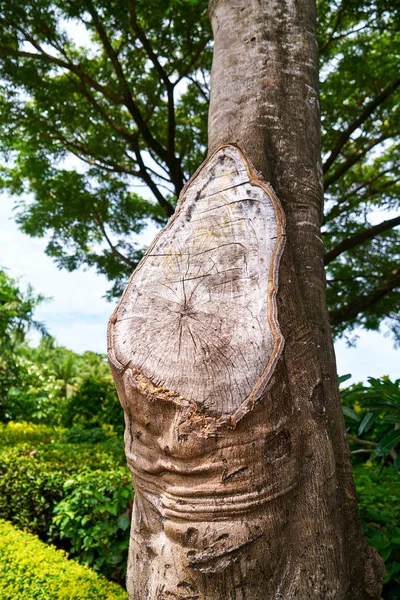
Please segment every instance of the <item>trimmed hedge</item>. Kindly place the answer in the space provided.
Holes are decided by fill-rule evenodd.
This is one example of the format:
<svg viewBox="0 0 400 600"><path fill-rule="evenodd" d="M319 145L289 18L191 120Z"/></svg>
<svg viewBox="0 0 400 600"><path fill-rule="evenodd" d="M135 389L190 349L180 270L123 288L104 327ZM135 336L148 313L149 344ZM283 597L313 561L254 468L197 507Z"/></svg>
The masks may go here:
<svg viewBox="0 0 400 600"><path fill-rule="evenodd" d="M90 569L72 560L68 560L66 553L43 543L34 535L20 531L5 521L0 521L0 597L5 600L72 600L127 600L127 593L117 585L110 582Z"/></svg>
<svg viewBox="0 0 400 600"><path fill-rule="evenodd" d="M111 448L104 445L74 444L30 442L23 438L24 443L0 446L0 518L7 520L20 527L38 535L45 541L57 541L49 538L54 506L65 497L63 486L64 482L79 472L91 470L102 471L106 474L119 469L124 457L122 453L113 453ZM6 429L3 433L8 433Z"/></svg>
<svg viewBox="0 0 400 600"><path fill-rule="evenodd" d="M131 479L119 439L111 437L102 443L64 443L62 435L64 431L26 423L0 425L0 519L6 520L23 530L38 535L41 540L68 551L70 555L111 579L120 583L124 582L129 541L130 508L133 495Z"/></svg>
<svg viewBox="0 0 400 600"><path fill-rule="evenodd" d="M40 425L24 422L9 422L7 424L0 422L0 446L12 446L16 444L23 444L52 443L65 431L60 428L55 428L44 425Z"/></svg>

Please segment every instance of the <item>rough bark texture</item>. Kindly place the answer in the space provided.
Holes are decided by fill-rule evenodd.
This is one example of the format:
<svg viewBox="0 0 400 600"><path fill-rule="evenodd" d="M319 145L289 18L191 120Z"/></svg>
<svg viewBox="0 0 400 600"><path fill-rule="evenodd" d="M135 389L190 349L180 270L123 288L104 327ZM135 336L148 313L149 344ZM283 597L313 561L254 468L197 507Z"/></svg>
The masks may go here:
<svg viewBox="0 0 400 600"><path fill-rule="evenodd" d="M110 360L126 418L126 450L136 489L127 584L130 600L261 600L295 599L378 600L384 573L380 558L367 546L361 529L336 381L335 362L326 306L322 243L319 234L322 206L315 9L313 0L217 0L209 4L215 39L209 130L210 155L182 193L176 215L155 242L133 276L121 302L111 318L109 332ZM286 217L286 244L282 256L284 227L283 213Z"/></svg>

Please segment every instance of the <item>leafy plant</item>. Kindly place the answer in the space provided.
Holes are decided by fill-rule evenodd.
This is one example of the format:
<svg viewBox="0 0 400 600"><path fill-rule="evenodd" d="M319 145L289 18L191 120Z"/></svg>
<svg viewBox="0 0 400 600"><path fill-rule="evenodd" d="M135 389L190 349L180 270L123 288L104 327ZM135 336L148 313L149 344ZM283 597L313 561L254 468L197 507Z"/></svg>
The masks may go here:
<svg viewBox="0 0 400 600"><path fill-rule="evenodd" d="M27 334L31 328L39 330L44 336L47 332L44 325L34 319L34 309L44 300L44 296L35 296L30 286L26 292L22 292L16 280L11 278L0 267L0 421L8 421L15 418L21 418L22 412L25 419L32 417L32 401L29 387L37 374L32 372L32 365L25 360L22 350L25 343ZM29 398L21 398L24 394Z"/></svg>
<svg viewBox="0 0 400 600"><path fill-rule="evenodd" d="M107 377L96 378L90 375L83 380L78 389L66 404L63 416L63 423L66 427L79 426L86 429L96 428L98 429L104 424L112 425L116 431L122 434L124 430L124 420L123 411L119 402L114 383L109 373Z"/></svg>
<svg viewBox="0 0 400 600"><path fill-rule="evenodd" d="M369 385L357 384L341 391L344 414L350 441L360 448L352 451L356 453L365 454L371 453L373 457L385 458L390 457L397 469L400 465L397 455L396 448L400 441L400 379L393 382L387 377L379 379L368 377ZM340 383L346 381L350 376L340 377ZM368 434L368 439L364 438Z"/></svg>
<svg viewBox="0 0 400 600"><path fill-rule="evenodd" d="M368 461L365 465L354 467L354 475L363 527L369 544L375 547L385 561L387 572L382 597L386 600L398 600L400 587L400 474L390 466L382 469L376 469Z"/></svg>
<svg viewBox="0 0 400 600"><path fill-rule="evenodd" d="M63 486L64 492L64 498L54 508L54 516L53 521L60 533L61 539L67 538L70 542L70 553L83 563L117 581L123 582L126 574L126 565L129 542L130 518L129 508L133 495L131 480L125 468L121 468L105 472L90 471L77 474L66 481Z"/></svg>
<svg viewBox="0 0 400 600"><path fill-rule="evenodd" d="M66 431L37 425L19 423L0 426L0 518L7 519L20 528L38 534L43 541L53 543L70 551L80 560L118 581L122 581L127 555L128 518L132 493L132 487L129 471L125 465L122 440L108 433L103 443L67 443L63 442ZM53 518L62 514L62 510L68 510L63 519Z"/></svg>

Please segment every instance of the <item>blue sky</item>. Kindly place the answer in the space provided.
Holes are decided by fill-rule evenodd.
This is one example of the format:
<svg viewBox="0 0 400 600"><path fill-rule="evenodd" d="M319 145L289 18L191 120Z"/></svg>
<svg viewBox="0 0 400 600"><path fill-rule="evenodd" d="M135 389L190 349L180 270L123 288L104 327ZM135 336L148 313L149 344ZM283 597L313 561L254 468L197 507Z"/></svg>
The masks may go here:
<svg viewBox="0 0 400 600"><path fill-rule="evenodd" d="M12 217L12 200L5 195L0 195L0 266L7 269L8 274L13 277L20 277L23 285L31 283L36 292L52 298L52 300L43 304L36 312L36 318L45 322L49 330L59 343L77 352L88 350L106 353L106 328L108 319L114 307L113 303L107 302L103 297L109 285L105 277L97 275L93 270L70 272L58 269L52 259L45 255L46 242L42 239L31 238L20 232ZM400 377L400 349L395 350L391 339L379 333L358 331L359 338L356 347L349 348L344 341L340 341L335 345L339 374L352 373L354 381L366 380L367 376L376 376L389 375L394 379ZM148 231L145 235L145 244L150 242L155 231Z"/></svg>

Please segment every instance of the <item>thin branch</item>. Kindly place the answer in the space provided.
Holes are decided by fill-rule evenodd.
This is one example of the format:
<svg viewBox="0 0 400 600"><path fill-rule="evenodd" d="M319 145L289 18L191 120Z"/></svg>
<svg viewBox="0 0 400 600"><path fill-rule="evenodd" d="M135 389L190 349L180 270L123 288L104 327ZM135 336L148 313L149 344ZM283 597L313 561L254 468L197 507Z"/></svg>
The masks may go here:
<svg viewBox="0 0 400 600"><path fill-rule="evenodd" d="M0 45L0 54L32 59L36 61L43 61L63 68L73 73L79 77L79 79L100 93L106 98L116 104L119 105L123 104L123 98L99 83L81 69L83 68L69 61L65 61L58 58L47 53L43 49L29 34L17 27L17 28L38 51L37 53L27 52L28 51L17 50L4 46Z"/></svg>
<svg viewBox="0 0 400 600"><path fill-rule="evenodd" d="M188 79L195 85L198 90L200 94L206 102L209 102L209 97L205 92L198 81L193 77L191 76L187 76Z"/></svg>
<svg viewBox="0 0 400 600"><path fill-rule="evenodd" d="M384 221L352 237L343 240L331 250L325 254L324 260L324 264L327 265L335 259L339 255L367 241L388 230L400 225L400 216Z"/></svg>
<svg viewBox="0 0 400 600"><path fill-rule="evenodd" d="M324 182L324 186L325 190L331 185L335 182L348 170L355 164L372 149L380 143L381 143L392 136L388 133L384 133L374 140L361 152L350 157L346 160L329 176L325 178Z"/></svg>
<svg viewBox="0 0 400 600"><path fill-rule="evenodd" d="M168 154L161 144L154 137L150 131L138 107L134 101L131 92L130 87L125 77L121 64L108 36L102 24L91 0L88 0L88 10L92 18L97 32L105 50L110 59L122 90L124 99L124 103L134 120L139 130L147 144L154 150L161 159L168 163Z"/></svg>
<svg viewBox="0 0 400 600"><path fill-rule="evenodd" d="M174 86L170 80L167 73L161 64L137 18L135 4L135 0L128 0L131 28L137 36L141 43L148 57L154 66L165 86L167 94L168 126L168 144L167 151L170 161L166 161L169 166L170 174L177 194L178 196L183 186L184 179L180 163L175 153L176 124L175 119L174 90Z"/></svg>
<svg viewBox="0 0 400 600"><path fill-rule="evenodd" d="M59 141L64 147L78 158L91 166L97 167L108 172L129 174L128 175L140 178L140 173L134 170L113 161L103 158L100 163L97 159L88 158L92 153L80 143L71 141L64 137L64 136L52 134L42 129L41 133L51 139Z"/></svg>
<svg viewBox="0 0 400 600"><path fill-rule="evenodd" d="M397 287L400 287L400 268L393 271L383 282L374 289L366 294L358 297L357 301L350 304L339 309L334 310L330 312L330 321L332 326L336 326L354 319L361 313L370 309L380 300Z"/></svg>
<svg viewBox="0 0 400 600"><path fill-rule="evenodd" d="M196 63L209 42L213 39L212 35L208 35L199 45L191 59L187 65L185 65L185 69L180 73L178 79L173 84L176 85L183 79L188 76L188 75Z"/></svg>
<svg viewBox="0 0 400 600"><path fill-rule="evenodd" d="M174 215L174 209L172 205L166 200L159 190L157 186L150 176L146 167L143 161L139 147L137 146L135 150L135 154L138 164L141 175L142 180L146 182L150 189L168 217Z"/></svg>
<svg viewBox="0 0 400 600"><path fill-rule="evenodd" d="M367 105L355 121L351 124L340 134L335 147L326 161L323 166L323 172L326 173L341 152L344 146L349 140L353 132L360 127L371 115L400 85L400 77L393 81L372 101Z"/></svg>
<svg viewBox="0 0 400 600"><path fill-rule="evenodd" d="M353 441L360 444L361 445L369 446L375 448L378 446L378 443L371 441L361 439L350 434L347 434L347 439L351 441Z"/></svg>
<svg viewBox="0 0 400 600"><path fill-rule="evenodd" d="M319 53L321 54L332 41L333 37L337 30L343 15L344 7L345 6L341 5L336 15L336 17L335 22L330 35L326 42L319 49Z"/></svg>
<svg viewBox="0 0 400 600"><path fill-rule="evenodd" d="M74 80L71 82L81 91L93 108L101 115L105 122L128 142L133 149L138 141L138 132L132 133L119 124L114 121L107 112L90 92L84 82L83 82L78 86Z"/></svg>
<svg viewBox="0 0 400 600"><path fill-rule="evenodd" d="M376 442L361 439L356 437L349 434L347 434L347 439L355 442L361 445L368 446L372 448L374 448L378 447L378 443ZM368 452L369 453L374 451L373 449L369 450L365 449L359 449L361 450L352 451L351 454L364 453ZM389 453L389 454L393 460L396 460L397 454L396 452L393 448Z"/></svg>
<svg viewBox="0 0 400 600"><path fill-rule="evenodd" d="M99 228L103 235L113 254L117 256L131 268L135 268L135 264L119 251L117 247L112 243L106 232L104 224L101 219L97 211L95 211L95 215L94 220L96 224Z"/></svg>
<svg viewBox="0 0 400 600"><path fill-rule="evenodd" d="M341 210L341 205L349 198L355 195L364 188L368 186L387 174L393 171L393 165L383 171L378 173L366 181L365 181L360 184L354 189L343 195L336 203L326 215L323 220L323 225L340 214ZM396 178L398 179L391 180L385 183L382 187L378 189L375 193L380 193L381 190L397 183L400 181L400 178ZM363 194L360 200L367 195L371 192L367 192L367 194Z"/></svg>
<svg viewBox="0 0 400 600"><path fill-rule="evenodd" d="M133 31L138 37L144 48L149 58L158 72L167 89L170 88L174 88L169 78L167 73L159 61L158 57L153 50L149 41L146 36L137 19L135 5L135 0L128 0L128 6L129 10L130 20L131 27Z"/></svg>
<svg viewBox="0 0 400 600"><path fill-rule="evenodd" d="M321 53L326 47L330 43L338 41L347 37L353 34L358 33L370 27L373 29L372 24L377 19L375 18L374 18L369 21L360 27L350 30L347 31L341 34L336 36L332 36L319 52Z"/></svg>

